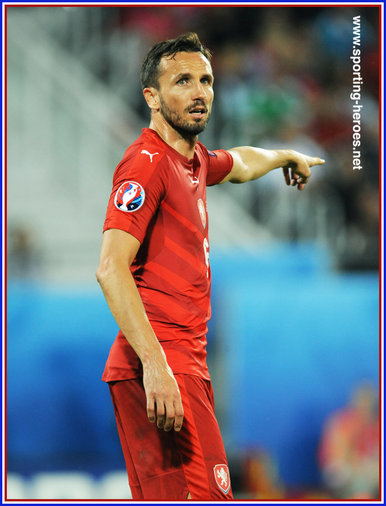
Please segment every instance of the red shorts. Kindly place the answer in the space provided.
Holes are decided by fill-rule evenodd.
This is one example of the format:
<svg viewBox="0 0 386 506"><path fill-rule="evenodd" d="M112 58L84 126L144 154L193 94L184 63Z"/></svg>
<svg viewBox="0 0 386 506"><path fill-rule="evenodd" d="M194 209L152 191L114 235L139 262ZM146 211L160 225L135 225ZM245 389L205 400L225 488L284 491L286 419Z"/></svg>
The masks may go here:
<svg viewBox="0 0 386 506"><path fill-rule="evenodd" d="M146 399L142 379L133 379L113 382L109 383L121 443L126 464L131 492L134 500L185 500L190 492L191 500L233 500L228 467L223 442L214 412L213 390L210 382L197 376L181 374L176 374L184 409L184 422L180 432L166 432L148 421L146 409Z"/></svg>

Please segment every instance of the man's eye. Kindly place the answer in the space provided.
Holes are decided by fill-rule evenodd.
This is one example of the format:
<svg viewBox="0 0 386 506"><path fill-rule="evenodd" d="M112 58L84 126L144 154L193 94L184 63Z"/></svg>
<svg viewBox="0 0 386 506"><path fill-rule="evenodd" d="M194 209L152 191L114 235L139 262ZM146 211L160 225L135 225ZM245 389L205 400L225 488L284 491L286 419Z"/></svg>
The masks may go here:
<svg viewBox="0 0 386 506"><path fill-rule="evenodd" d="M183 79L179 79L177 82L177 84L182 85L186 84L187 80L186 78L181 78Z"/></svg>

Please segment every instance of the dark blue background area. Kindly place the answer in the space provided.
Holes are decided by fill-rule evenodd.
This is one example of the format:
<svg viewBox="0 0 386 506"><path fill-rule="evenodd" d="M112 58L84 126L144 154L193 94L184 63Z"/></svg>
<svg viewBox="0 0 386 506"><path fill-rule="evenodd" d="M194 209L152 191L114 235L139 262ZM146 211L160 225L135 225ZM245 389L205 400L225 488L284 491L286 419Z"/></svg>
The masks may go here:
<svg viewBox="0 0 386 506"><path fill-rule="evenodd" d="M378 321L378 277L374 274L341 274L332 272L325 251L308 245L298 246L279 245L259 252L216 253L212 255L214 315L209 334L209 353L222 353L227 379L219 386L227 403L223 421L225 445L231 454L258 448L266 449L278 464L280 476L286 484L297 486L318 484L319 479L316 452L323 424L330 413L346 403L353 388L365 378L378 384L379 348ZM100 380L108 352L118 329L98 287L88 289L64 288L19 283L8 286L7 391L7 470L27 474L42 470L73 469L101 473L110 469L124 469L108 387Z"/></svg>

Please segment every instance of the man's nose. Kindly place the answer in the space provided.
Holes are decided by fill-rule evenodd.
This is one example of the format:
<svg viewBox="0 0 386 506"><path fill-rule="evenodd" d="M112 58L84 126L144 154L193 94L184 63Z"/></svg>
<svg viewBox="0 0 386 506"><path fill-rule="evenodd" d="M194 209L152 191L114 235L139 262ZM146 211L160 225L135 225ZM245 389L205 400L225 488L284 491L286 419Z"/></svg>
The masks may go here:
<svg viewBox="0 0 386 506"><path fill-rule="evenodd" d="M200 82L196 82L192 90L193 96L192 95L193 100L202 99L206 98L207 96L207 91L204 85Z"/></svg>

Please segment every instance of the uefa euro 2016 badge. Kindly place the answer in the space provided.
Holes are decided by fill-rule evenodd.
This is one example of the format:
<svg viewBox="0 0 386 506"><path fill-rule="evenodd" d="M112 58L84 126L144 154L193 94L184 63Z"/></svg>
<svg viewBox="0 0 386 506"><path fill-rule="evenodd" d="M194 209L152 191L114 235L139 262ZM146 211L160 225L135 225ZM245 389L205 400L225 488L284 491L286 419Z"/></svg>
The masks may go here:
<svg viewBox="0 0 386 506"><path fill-rule="evenodd" d="M225 495L229 492L230 488L230 479L228 466L224 464L217 464L219 465L215 465L213 469L216 483Z"/></svg>
<svg viewBox="0 0 386 506"><path fill-rule="evenodd" d="M127 212L132 212L137 210L143 205L145 198L145 191L139 183L132 181L125 181L119 188L116 193L114 201L116 207L122 211Z"/></svg>

